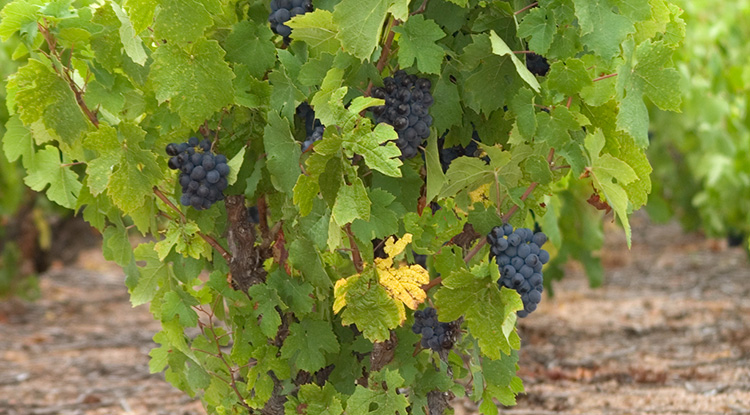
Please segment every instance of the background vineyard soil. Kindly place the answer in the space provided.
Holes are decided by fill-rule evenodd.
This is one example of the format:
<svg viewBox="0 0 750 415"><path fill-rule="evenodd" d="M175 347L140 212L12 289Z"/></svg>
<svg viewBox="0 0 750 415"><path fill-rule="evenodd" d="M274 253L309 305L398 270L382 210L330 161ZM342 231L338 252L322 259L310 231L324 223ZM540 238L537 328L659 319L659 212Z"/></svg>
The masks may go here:
<svg viewBox="0 0 750 415"><path fill-rule="evenodd" d="M603 257L608 277L602 289L590 290L581 270L571 267L565 280L555 285L557 297L544 299L538 311L520 323L522 375L528 393L519 397L519 405L503 413L516 414L705 414L750 413L750 267L741 248L728 249L722 241L708 240L696 234L683 234L678 225L655 226L642 215L633 217L633 249L628 252L621 230L610 229ZM162 374L150 375L147 368L151 337L160 327L144 307L131 309L120 268L104 262L97 249L83 252L74 267L55 267L41 278L43 298L33 305L13 301L0 304L0 415L53 414L204 414L200 405L166 383ZM458 401L455 414L474 414L471 404Z"/></svg>

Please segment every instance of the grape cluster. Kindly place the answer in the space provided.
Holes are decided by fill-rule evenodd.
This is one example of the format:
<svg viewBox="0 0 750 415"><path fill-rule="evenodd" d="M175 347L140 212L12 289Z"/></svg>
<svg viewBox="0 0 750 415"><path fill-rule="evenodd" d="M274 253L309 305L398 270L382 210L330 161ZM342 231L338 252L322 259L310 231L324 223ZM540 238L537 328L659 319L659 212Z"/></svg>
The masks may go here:
<svg viewBox="0 0 750 415"><path fill-rule="evenodd" d="M438 141L440 162L443 172L447 171L452 161L462 156L476 157L480 152L477 142L481 142L477 132L475 130L472 135L472 140L466 147L460 146L448 147L444 147L445 136L441 137Z"/></svg>
<svg viewBox="0 0 750 415"><path fill-rule="evenodd" d="M429 137L433 118L429 114L429 107L433 104L434 100L430 91L431 87L431 80L424 78L419 78L415 75L407 75L405 71L399 70L391 77L383 78L384 86L372 88L372 97L385 100L385 105L369 108L376 117L376 122L390 124L398 133L398 139L396 143L400 149L404 158L410 158L415 156L424 139Z"/></svg>
<svg viewBox="0 0 750 415"><path fill-rule="evenodd" d="M437 352L444 350L452 349L454 342L454 328L452 323L439 322L437 318L437 309L428 307L423 310L418 310L414 313L415 321L412 327L412 331L416 334L421 334L421 346L424 348L429 348Z"/></svg>
<svg viewBox="0 0 750 415"><path fill-rule="evenodd" d="M302 145L302 151L304 152L308 150L313 143L322 139L325 128L319 120L315 116L314 110L310 107L308 103L304 102L297 107L296 113L300 118L304 120L306 133L306 138Z"/></svg>
<svg viewBox="0 0 750 415"><path fill-rule="evenodd" d="M550 66L546 58L540 55L534 53L526 54L526 67L532 74L540 76L544 76L549 72Z"/></svg>
<svg viewBox="0 0 750 415"><path fill-rule="evenodd" d="M543 283L542 266L548 262L550 258L549 253L541 248L547 240L546 234L539 232L533 233L530 229L524 228L515 229L510 224L494 227L487 237L490 247L491 255L495 256L501 275L497 285L514 289L520 294L525 309L517 312L519 317L525 317L536 309L540 301L543 290Z"/></svg>
<svg viewBox="0 0 750 415"><path fill-rule="evenodd" d="M166 148L166 153L171 156L168 165L171 169L180 170L179 182L182 187L182 194L180 201L182 205L191 206L198 210L207 209L217 201L224 199L223 190L228 187L227 177L229 170L226 157L222 155L214 155L211 151L211 141L207 139L199 142L198 138L192 136L187 142L178 144L170 143Z"/></svg>
<svg viewBox="0 0 750 415"><path fill-rule="evenodd" d="M295 16L307 13L313 11L312 0L271 0L270 4L271 12L268 19L273 32L282 36L285 43L289 42L292 29L288 26L285 23Z"/></svg>

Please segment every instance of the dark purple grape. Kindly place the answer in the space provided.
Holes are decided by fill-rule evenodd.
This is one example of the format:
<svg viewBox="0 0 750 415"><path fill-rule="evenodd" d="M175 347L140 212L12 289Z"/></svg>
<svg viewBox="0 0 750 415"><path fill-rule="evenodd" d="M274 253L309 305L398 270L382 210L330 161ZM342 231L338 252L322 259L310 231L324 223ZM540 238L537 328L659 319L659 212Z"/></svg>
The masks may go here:
<svg viewBox="0 0 750 415"><path fill-rule="evenodd" d="M199 139L196 137L190 137L188 141L188 145L191 147L193 147L198 146L199 142Z"/></svg>
<svg viewBox="0 0 750 415"><path fill-rule="evenodd" d="M221 176L226 176L228 175L230 170L228 165L225 163L220 163L216 165L215 170L218 171Z"/></svg>
<svg viewBox="0 0 750 415"><path fill-rule="evenodd" d="M216 183L220 180L221 176L219 172L215 170L211 170L206 173L206 181L211 184L215 184Z"/></svg>
<svg viewBox="0 0 750 415"><path fill-rule="evenodd" d="M168 167L175 170L180 168L181 163L179 163L179 158L175 156L176 157L171 157L168 162Z"/></svg>
<svg viewBox="0 0 750 415"><path fill-rule="evenodd" d="M179 152L177 144L173 143L171 143L167 145L165 150L167 154L167 155L174 156L175 156L180 153Z"/></svg>

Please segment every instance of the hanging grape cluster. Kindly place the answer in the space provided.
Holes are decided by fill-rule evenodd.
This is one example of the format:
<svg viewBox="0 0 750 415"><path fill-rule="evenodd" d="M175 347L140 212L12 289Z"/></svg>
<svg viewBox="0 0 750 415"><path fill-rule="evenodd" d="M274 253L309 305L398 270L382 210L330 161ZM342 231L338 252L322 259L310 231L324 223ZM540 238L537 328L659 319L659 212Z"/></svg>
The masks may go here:
<svg viewBox="0 0 750 415"><path fill-rule="evenodd" d="M477 143L481 141L476 131L474 131L472 135L472 140L466 147L462 146L444 147L445 135L438 140L438 144L440 161L443 172L447 171L452 161L462 156L474 157L480 154L479 148Z"/></svg>
<svg viewBox="0 0 750 415"><path fill-rule="evenodd" d="M431 80L424 78L419 78L415 75L408 75L404 70L399 70L391 77L383 78L384 86L372 88L372 97L385 100L385 105L369 108L376 117L376 123L386 123L392 126L397 132L399 137L396 143L400 149L404 158L414 157L418 152L419 147L425 139L429 137L433 118L429 114L429 107L433 104L434 100L430 91L431 87Z"/></svg>
<svg viewBox="0 0 750 415"><path fill-rule="evenodd" d="M273 32L282 36L285 43L289 43L292 29L288 26L285 23L295 16L307 13L313 11L312 0L271 0L270 4L271 12L268 19Z"/></svg>
<svg viewBox="0 0 750 415"><path fill-rule="evenodd" d="M437 352L444 350L448 350L452 348L455 340L454 325L451 323L439 322L437 318L437 309L428 307L423 310L418 310L414 312L415 321L412 327L412 331L416 334L421 334L422 338L420 343L423 348L429 348Z"/></svg>
<svg viewBox="0 0 750 415"><path fill-rule="evenodd" d="M549 72L550 66L546 58L540 55L533 53L527 53L526 56L526 67L532 74L540 76L544 76Z"/></svg>
<svg viewBox="0 0 750 415"><path fill-rule="evenodd" d="M296 114L304 121L306 134L306 138L302 145L302 151L304 152L308 150L313 143L322 139L325 128L319 120L315 116L314 110L310 106L308 103L304 102L297 107Z"/></svg>
<svg viewBox="0 0 750 415"><path fill-rule="evenodd" d="M228 185L227 176L230 170L225 155L214 155L211 151L211 141L207 139L199 142L198 138L192 136L187 142L178 144L170 143L166 148L166 153L171 156L168 165L171 169L180 170L179 182L182 187L182 194L180 201L182 205L191 206L198 210L207 209L216 202L224 199L223 191Z"/></svg>
<svg viewBox="0 0 750 415"><path fill-rule="evenodd" d="M550 259L549 253L541 248L548 239L543 232L533 232L527 228L514 229L510 224L494 227L487 237L487 241L490 245L491 256L495 256L500 271L501 277L498 281L499 286L516 290L521 296L525 308L516 314L520 317L525 317L536 309L540 301L543 290L543 279L542 268Z"/></svg>

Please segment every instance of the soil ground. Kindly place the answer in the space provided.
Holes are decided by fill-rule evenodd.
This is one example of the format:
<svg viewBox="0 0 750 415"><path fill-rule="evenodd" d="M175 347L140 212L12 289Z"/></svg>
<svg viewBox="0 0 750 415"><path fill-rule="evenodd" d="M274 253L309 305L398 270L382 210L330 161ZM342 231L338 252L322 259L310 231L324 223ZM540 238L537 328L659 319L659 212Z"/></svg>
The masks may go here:
<svg viewBox="0 0 750 415"><path fill-rule="evenodd" d="M628 252L621 230L609 231L603 256L607 274L603 287L591 290L581 270L573 264L563 282L555 284L555 298L545 297L538 311L520 322L522 342L520 374L527 388L516 407L500 409L506 414L750 414L750 264L741 248L727 248L723 241L708 240L697 234L684 234L676 224L656 226L640 215L633 219L633 248ZM96 250L83 252L75 266L54 268L42 277L43 299L31 304L18 301L0 302L0 415L122 415L205 415L202 406L165 382L161 374L149 375L147 366L152 334L160 328L144 307L131 309L120 269L103 261ZM458 399L455 403L457 415L475 413L472 404Z"/></svg>

